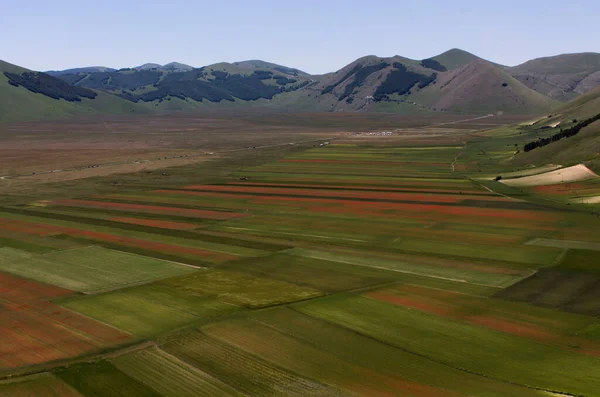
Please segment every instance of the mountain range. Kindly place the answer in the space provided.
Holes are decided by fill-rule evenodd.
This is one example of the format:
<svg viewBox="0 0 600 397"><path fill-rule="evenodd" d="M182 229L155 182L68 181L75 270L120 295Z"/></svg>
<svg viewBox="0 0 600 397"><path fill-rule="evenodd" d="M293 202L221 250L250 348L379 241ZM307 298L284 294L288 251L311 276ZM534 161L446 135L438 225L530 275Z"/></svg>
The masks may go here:
<svg viewBox="0 0 600 397"><path fill-rule="evenodd" d="M133 68L115 69L99 66L45 72L33 72L5 62L0 63L0 121L22 120L106 112L114 113L186 111L202 108L241 106L257 106L281 110L306 111L380 111L410 114L436 112L475 113L547 113L567 102L600 87L600 53L569 54L531 60L515 67L508 67L490 62L463 50L453 49L428 59L415 60L399 56L389 57L365 56L332 73L315 76L294 68L257 60L215 64L198 68L175 62L163 65L149 63Z"/></svg>

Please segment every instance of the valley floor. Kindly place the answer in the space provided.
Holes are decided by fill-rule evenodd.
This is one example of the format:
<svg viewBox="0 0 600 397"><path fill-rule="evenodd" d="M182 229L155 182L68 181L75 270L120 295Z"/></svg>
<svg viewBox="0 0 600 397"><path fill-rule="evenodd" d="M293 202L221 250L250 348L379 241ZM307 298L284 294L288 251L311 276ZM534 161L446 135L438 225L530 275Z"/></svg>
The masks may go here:
<svg viewBox="0 0 600 397"><path fill-rule="evenodd" d="M227 144L215 138L231 127L230 121L211 122L212 137L180 134L171 150L189 141L188 153L213 152L206 160L158 170L81 179L62 184L14 185L3 191L0 214L0 396L538 396L559 395L600 396L600 272L597 262L600 246L596 205L573 201L573 190L562 185L512 187L493 179L517 170L509 163L515 147L529 138L507 133L502 119L411 121L351 119L343 122L328 115L297 131L280 120L275 123L234 120L238 127L253 125L251 134L226 135ZM579 184L591 197L600 185L594 177ZM557 167L545 167L538 172L552 172Z"/></svg>

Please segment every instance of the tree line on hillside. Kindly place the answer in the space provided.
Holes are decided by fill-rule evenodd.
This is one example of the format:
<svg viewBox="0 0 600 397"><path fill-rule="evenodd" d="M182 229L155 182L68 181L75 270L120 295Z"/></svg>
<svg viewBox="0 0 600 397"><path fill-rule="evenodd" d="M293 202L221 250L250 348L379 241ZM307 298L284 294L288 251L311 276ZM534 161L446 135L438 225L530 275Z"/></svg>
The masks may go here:
<svg viewBox="0 0 600 397"><path fill-rule="evenodd" d="M574 136L580 132L584 128L588 126L596 121L600 120L600 114L599 114L591 118L587 119L580 123L568 129L564 130L547 138L539 138L538 140L527 143L524 147L524 151L528 152L537 148L545 146L553 142L559 141L564 138L568 138Z"/></svg>
<svg viewBox="0 0 600 397"><path fill-rule="evenodd" d="M418 88L424 88L436 80L438 74L425 75L409 71L407 69L404 65L396 62L393 65L395 69L389 73L386 79L377 89L374 94L374 101L384 101L388 99L388 95L393 94L406 95L414 85L418 83Z"/></svg>
<svg viewBox="0 0 600 397"><path fill-rule="evenodd" d="M447 68L434 59L426 59L420 62L421 66L441 72L443 72L447 71Z"/></svg>
<svg viewBox="0 0 600 397"><path fill-rule="evenodd" d="M359 69L355 72L355 77L353 81L345 86L344 91L338 99L342 100L348 97L353 93L355 89L362 86L367 78L372 74L389 66L389 63L381 62L381 63L369 66L363 67Z"/></svg>
<svg viewBox="0 0 600 397"><path fill-rule="evenodd" d="M308 82L297 84L297 80L269 71L256 71L250 75L232 74L222 70L206 70L206 68L200 68L185 72L171 73L155 70L147 70L139 71L135 70L108 72L71 74L60 76L61 82L78 84L78 88L87 87L99 90L104 90L122 98L135 103L140 101L149 102L156 100L162 101L170 96L184 100L188 98L198 101L207 100L214 102L218 102L222 100L233 101L237 98L244 100L270 99L278 93L292 91L305 86ZM153 91L135 93L140 87L155 87ZM275 84L267 84L262 80L274 80Z"/></svg>
<svg viewBox="0 0 600 397"><path fill-rule="evenodd" d="M258 75L249 75L229 74L219 71L213 71L212 73L215 78L209 81L195 80L184 80L168 82L164 81L158 84L156 90L139 95L138 98L146 102L163 99L169 96L175 97L184 100L188 98L198 101L207 100L213 102L219 102L222 100L233 101L237 98L244 100L271 99L277 94L282 92L282 88L271 85L264 84Z"/></svg>
<svg viewBox="0 0 600 397"><path fill-rule="evenodd" d="M321 92L322 95L330 93L339 85L353 75L359 70L362 68L362 64L357 64L349 71L339 80L335 83L331 85L325 87Z"/></svg>
<svg viewBox="0 0 600 397"><path fill-rule="evenodd" d="M57 100L62 99L71 102L79 102L83 98L94 99L97 95L97 93L86 88L73 86L62 80L43 73L33 72L25 72L21 74L17 74L8 72L3 73L8 79L9 84L16 87L22 86L32 92L41 94Z"/></svg>

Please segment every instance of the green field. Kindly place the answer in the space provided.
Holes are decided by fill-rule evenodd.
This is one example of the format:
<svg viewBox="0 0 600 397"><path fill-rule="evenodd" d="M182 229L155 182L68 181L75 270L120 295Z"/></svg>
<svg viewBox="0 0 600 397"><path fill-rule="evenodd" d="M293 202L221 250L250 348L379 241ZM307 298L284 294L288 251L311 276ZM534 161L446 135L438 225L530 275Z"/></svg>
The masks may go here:
<svg viewBox="0 0 600 397"><path fill-rule="evenodd" d="M143 383L136 380L120 371L110 363L106 361L101 361L93 364L81 364L72 366L55 372L56 376L58 377L85 396L95 397L106 396L129 397L160 397L161 395Z"/></svg>
<svg viewBox="0 0 600 397"><path fill-rule="evenodd" d="M0 264L0 270L39 281L53 284L65 288L83 292L91 292L147 282L176 275L193 273L195 269L177 264L142 256L107 249L100 247L87 247L70 250L59 251L37 256L31 256L11 251L2 255L5 259ZM24 256L23 260L15 260L14 256Z"/></svg>
<svg viewBox="0 0 600 397"><path fill-rule="evenodd" d="M212 376L222 380L245 395L259 396L346 396L341 391L323 384L284 370L267 362L260 358L229 345L210 338L200 333L193 333L186 337L164 345L163 348L169 353Z"/></svg>
<svg viewBox="0 0 600 397"><path fill-rule="evenodd" d="M147 285L79 298L63 302L63 306L131 333L139 337L149 337L187 325L202 322L237 311L238 307L203 295L167 287L163 285Z"/></svg>
<svg viewBox="0 0 600 397"><path fill-rule="evenodd" d="M186 364L186 363L163 351L155 348L150 348L142 351L118 357L111 360L114 365L126 374L151 387L166 397L213 397L243 396L239 392L207 374Z"/></svg>
<svg viewBox="0 0 600 397"><path fill-rule="evenodd" d="M438 362L502 381L511 381L544 389L575 393L583 395L594 395L600 388L600 375L597 370L600 366L600 358L570 353L563 350L528 341L518 337L444 319L439 317L360 297L338 298L338 297L296 307L302 312L347 328L378 340L426 357Z"/></svg>
<svg viewBox="0 0 600 397"><path fill-rule="evenodd" d="M303 287L280 281L255 277L242 273L214 270L201 270L192 275L164 280L162 284L187 292L195 294L202 294L214 296L219 299L228 302L254 308L275 305L313 298L324 295L319 291L308 287Z"/></svg>
<svg viewBox="0 0 600 397"><path fill-rule="evenodd" d="M46 374L32 376L16 381L0 381L0 395L8 397L12 396L17 397L37 397L41 396L48 397L82 397L83 395L55 376L46 373Z"/></svg>

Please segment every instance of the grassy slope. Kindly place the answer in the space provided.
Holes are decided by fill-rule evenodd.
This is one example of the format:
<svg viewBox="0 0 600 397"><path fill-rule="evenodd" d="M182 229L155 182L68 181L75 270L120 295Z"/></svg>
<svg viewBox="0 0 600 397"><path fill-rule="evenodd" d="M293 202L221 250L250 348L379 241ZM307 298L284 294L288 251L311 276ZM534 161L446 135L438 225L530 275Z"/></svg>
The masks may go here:
<svg viewBox="0 0 600 397"><path fill-rule="evenodd" d="M94 115L101 113L126 114L148 112L145 106L135 104L114 96L99 92L98 97L92 100L84 98L81 102L70 102L63 100L56 100L46 96L34 93L22 87L14 87L8 83L8 79L2 72L22 73L28 70L5 62L0 61L0 122L31 121L38 120L66 118L76 116Z"/></svg>
<svg viewBox="0 0 600 397"><path fill-rule="evenodd" d="M550 163L569 165L585 161L591 163L587 164L596 171L600 171L600 161L598 153L600 153L600 122L596 122L581 130L576 136L558 141L526 153L519 154L514 160L515 164L534 164L538 165ZM537 123L529 129L538 128L542 126L554 124L558 122L567 127L574 125L573 120L581 121L594 116L600 113L600 88L599 88L557 109L552 116ZM555 129L552 133L558 133Z"/></svg>

